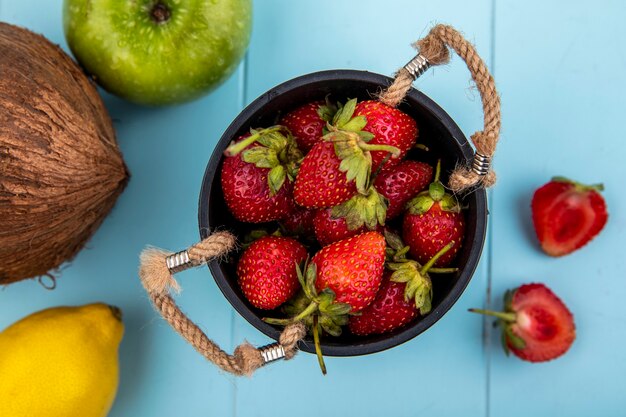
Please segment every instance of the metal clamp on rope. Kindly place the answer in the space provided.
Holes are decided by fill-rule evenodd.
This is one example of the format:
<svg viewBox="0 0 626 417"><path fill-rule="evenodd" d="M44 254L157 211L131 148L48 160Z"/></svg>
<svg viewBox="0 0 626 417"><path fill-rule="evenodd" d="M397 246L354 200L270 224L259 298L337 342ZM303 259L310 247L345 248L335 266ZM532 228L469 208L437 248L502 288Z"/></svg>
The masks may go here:
<svg viewBox="0 0 626 417"><path fill-rule="evenodd" d="M431 65L427 58L419 54L416 56L403 67L406 69L413 79L414 81L419 77L431 67Z"/></svg>
<svg viewBox="0 0 626 417"><path fill-rule="evenodd" d="M285 358L285 352L283 346L279 343L276 342L268 345L264 346L258 348L266 364Z"/></svg>
<svg viewBox="0 0 626 417"><path fill-rule="evenodd" d="M483 154L476 152L473 159L472 167L472 171L479 176L483 176L487 175L490 170L491 161L491 157L483 155Z"/></svg>
<svg viewBox="0 0 626 417"><path fill-rule="evenodd" d="M178 252L171 255L166 258L166 264L171 273L174 274L191 268L194 266L190 259L189 254L187 250L182 251Z"/></svg>

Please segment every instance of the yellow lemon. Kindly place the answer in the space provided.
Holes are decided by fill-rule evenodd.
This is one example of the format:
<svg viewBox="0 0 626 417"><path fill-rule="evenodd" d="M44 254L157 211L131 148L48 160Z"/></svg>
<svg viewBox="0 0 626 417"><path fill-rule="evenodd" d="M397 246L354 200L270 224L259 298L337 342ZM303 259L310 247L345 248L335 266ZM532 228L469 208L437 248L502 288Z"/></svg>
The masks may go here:
<svg viewBox="0 0 626 417"><path fill-rule="evenodd" d="M108 414L116 394L119 379L118 348L123 335L124 327L121 320L121 312L118 308L99 303L78 307L57 307L35 313L13 324L0 333L0 417L102 417Z"/></svg>

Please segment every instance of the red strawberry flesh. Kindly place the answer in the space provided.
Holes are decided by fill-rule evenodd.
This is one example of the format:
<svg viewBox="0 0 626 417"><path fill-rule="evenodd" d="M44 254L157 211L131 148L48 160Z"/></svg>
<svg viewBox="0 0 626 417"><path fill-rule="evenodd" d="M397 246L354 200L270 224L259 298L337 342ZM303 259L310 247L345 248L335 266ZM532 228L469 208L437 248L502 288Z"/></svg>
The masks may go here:
<svg viewBox="0 0 626 417"><path fill-rule="evenodd" d="M526 346L522 349L518 349L509 342L509 347L514 354L522 359L534 362L538 362L550 360L562 355L569 349L575 338L575 327L572 314L564 303L548 288L542 284L528 284L520 287L516 290L511 302L511 309L517 313L517 320L512 326L512 331L518 336L524 340Z"/></svg>
<svg viewBox="0 0 626 417"><path fill-rule="evenodd" d="M532 202L533 221L536 233L543 250L550 256L562 256L570 253L584 246L602 230L608 219L606 204L603 198L593 186L588 187L566 180L553 180L541 187L535 192Z"/></svg>

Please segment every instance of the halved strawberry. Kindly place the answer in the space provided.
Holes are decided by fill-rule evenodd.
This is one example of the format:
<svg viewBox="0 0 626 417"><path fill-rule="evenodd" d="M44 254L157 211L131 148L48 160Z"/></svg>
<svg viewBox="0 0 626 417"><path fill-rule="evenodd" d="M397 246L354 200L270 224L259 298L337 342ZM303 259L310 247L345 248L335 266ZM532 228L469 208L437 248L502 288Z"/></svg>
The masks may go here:
<svg viewBox="0 0 626 417"><path fill-rule="evenodd" d="M415 145L418 135L418 129L416 121L410 116L395 108L386 105L377 101L365 101L358 104L354 112L354 116L364 116L368 122L361 130L369 132L374 135L373 139L368 143L372 145L388 145L399 149L400 153L396 158L392 158L387 161L385 165L392 166L398 164L406 155L409 150ZM388 154L387 152L376 151L372 151L372 163L373 169L375 172Z"/></svg>
<svg viewBox="0 0 626 417"><path fill-rule="evenodd" d="M438 162L434 182L430 184L428 191L423 191L408 203L403 222L403 239L410 247L410 254L421 263L428 262L440 249L453 242L453 248L438 260L435 266L446 266L453 260L462 245L465 227L464 217L460 205L454 196L445 192L443 184L439 181L440 169L440 164Z"/></svg>
<svg viewBox="0 0 626 417"><path fill-rule="evenodd" d="M498 318L498 323L503 327L503 346L507 354L511 352L521 359L531 362L542 362L554 359L564 354L572 345L576 337L573 315L559 297L543 284L537 283L523 285L506 293L504 301L505 307L505 312L497 312L479 309L469 309L473 312L494 316Z"/></svg>
<svg viewBox="0 0 626 417"><path fill-rule="evenodd" d="M380 172L374 181L374 185L377 191L388 200L386 219L390 220L401 214L404 210L407 202L428 186L432 179L433 175L433 167L427 163L410 160L406 160L401 162L397 165Z"/></svg>
<svg viewBox="0 0 626 417"><path fill-rule="evenodd" d="M543 251L551 256L562 256L570 253L584 246L598 234L606 224L608 217L606 203L598 191L604 190L601 184L588 186L562 177L556 177L535 192L532 201L532 215L535 230Z"/></svg>
<svg viewBox="0 0 626 417"><path fill-rule="evenodd" d="M250 134L241 137L227 148L221 171L221 184L225 201L230 211L237 220L252 223L266 222L281 219L293 210L293 182L297 168L297 162L302 156L295 144L295 140L282 126L276 126L271 128L254 131Z"/></svg>
<svg viewBox="0 0 626 417"><path fill-rule="evenodd" d="M299 149L306 153L311 150L314 145L321 141L324 134L323 130L327 123L331 121L338 108L323 101L315 101L317 102L308 103L295 109L288 113L280 120L280 124L287 127L292 133L295 136Z"/></svg>
<svg viewBox="0 0 626 417"><path fill-rule="evenodd" d="M303 245L294 239L286 237L272 236L264 236L253 242L243 253L237 265L237 271L238 283L245 297L255 308L271 310L278 307L295 295L299 288L297 273L297 266L306 260L307 252Z"/></svg>

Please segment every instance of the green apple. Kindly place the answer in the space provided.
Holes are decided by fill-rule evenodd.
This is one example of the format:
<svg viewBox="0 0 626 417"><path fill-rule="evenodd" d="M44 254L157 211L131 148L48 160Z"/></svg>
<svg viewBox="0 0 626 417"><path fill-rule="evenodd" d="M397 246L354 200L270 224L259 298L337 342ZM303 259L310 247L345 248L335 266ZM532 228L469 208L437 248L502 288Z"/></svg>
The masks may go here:
<svg viewBox="0 0 626 417"><path fill-rule="evenodd" d="M174 104L192 100L207 93L225 81L235 70L242 58L249 43L252 14L251 0L64 0L63 14L65 35L69 46L76 58L103 88L114 94L134 102L151 105Z"/></svg>

